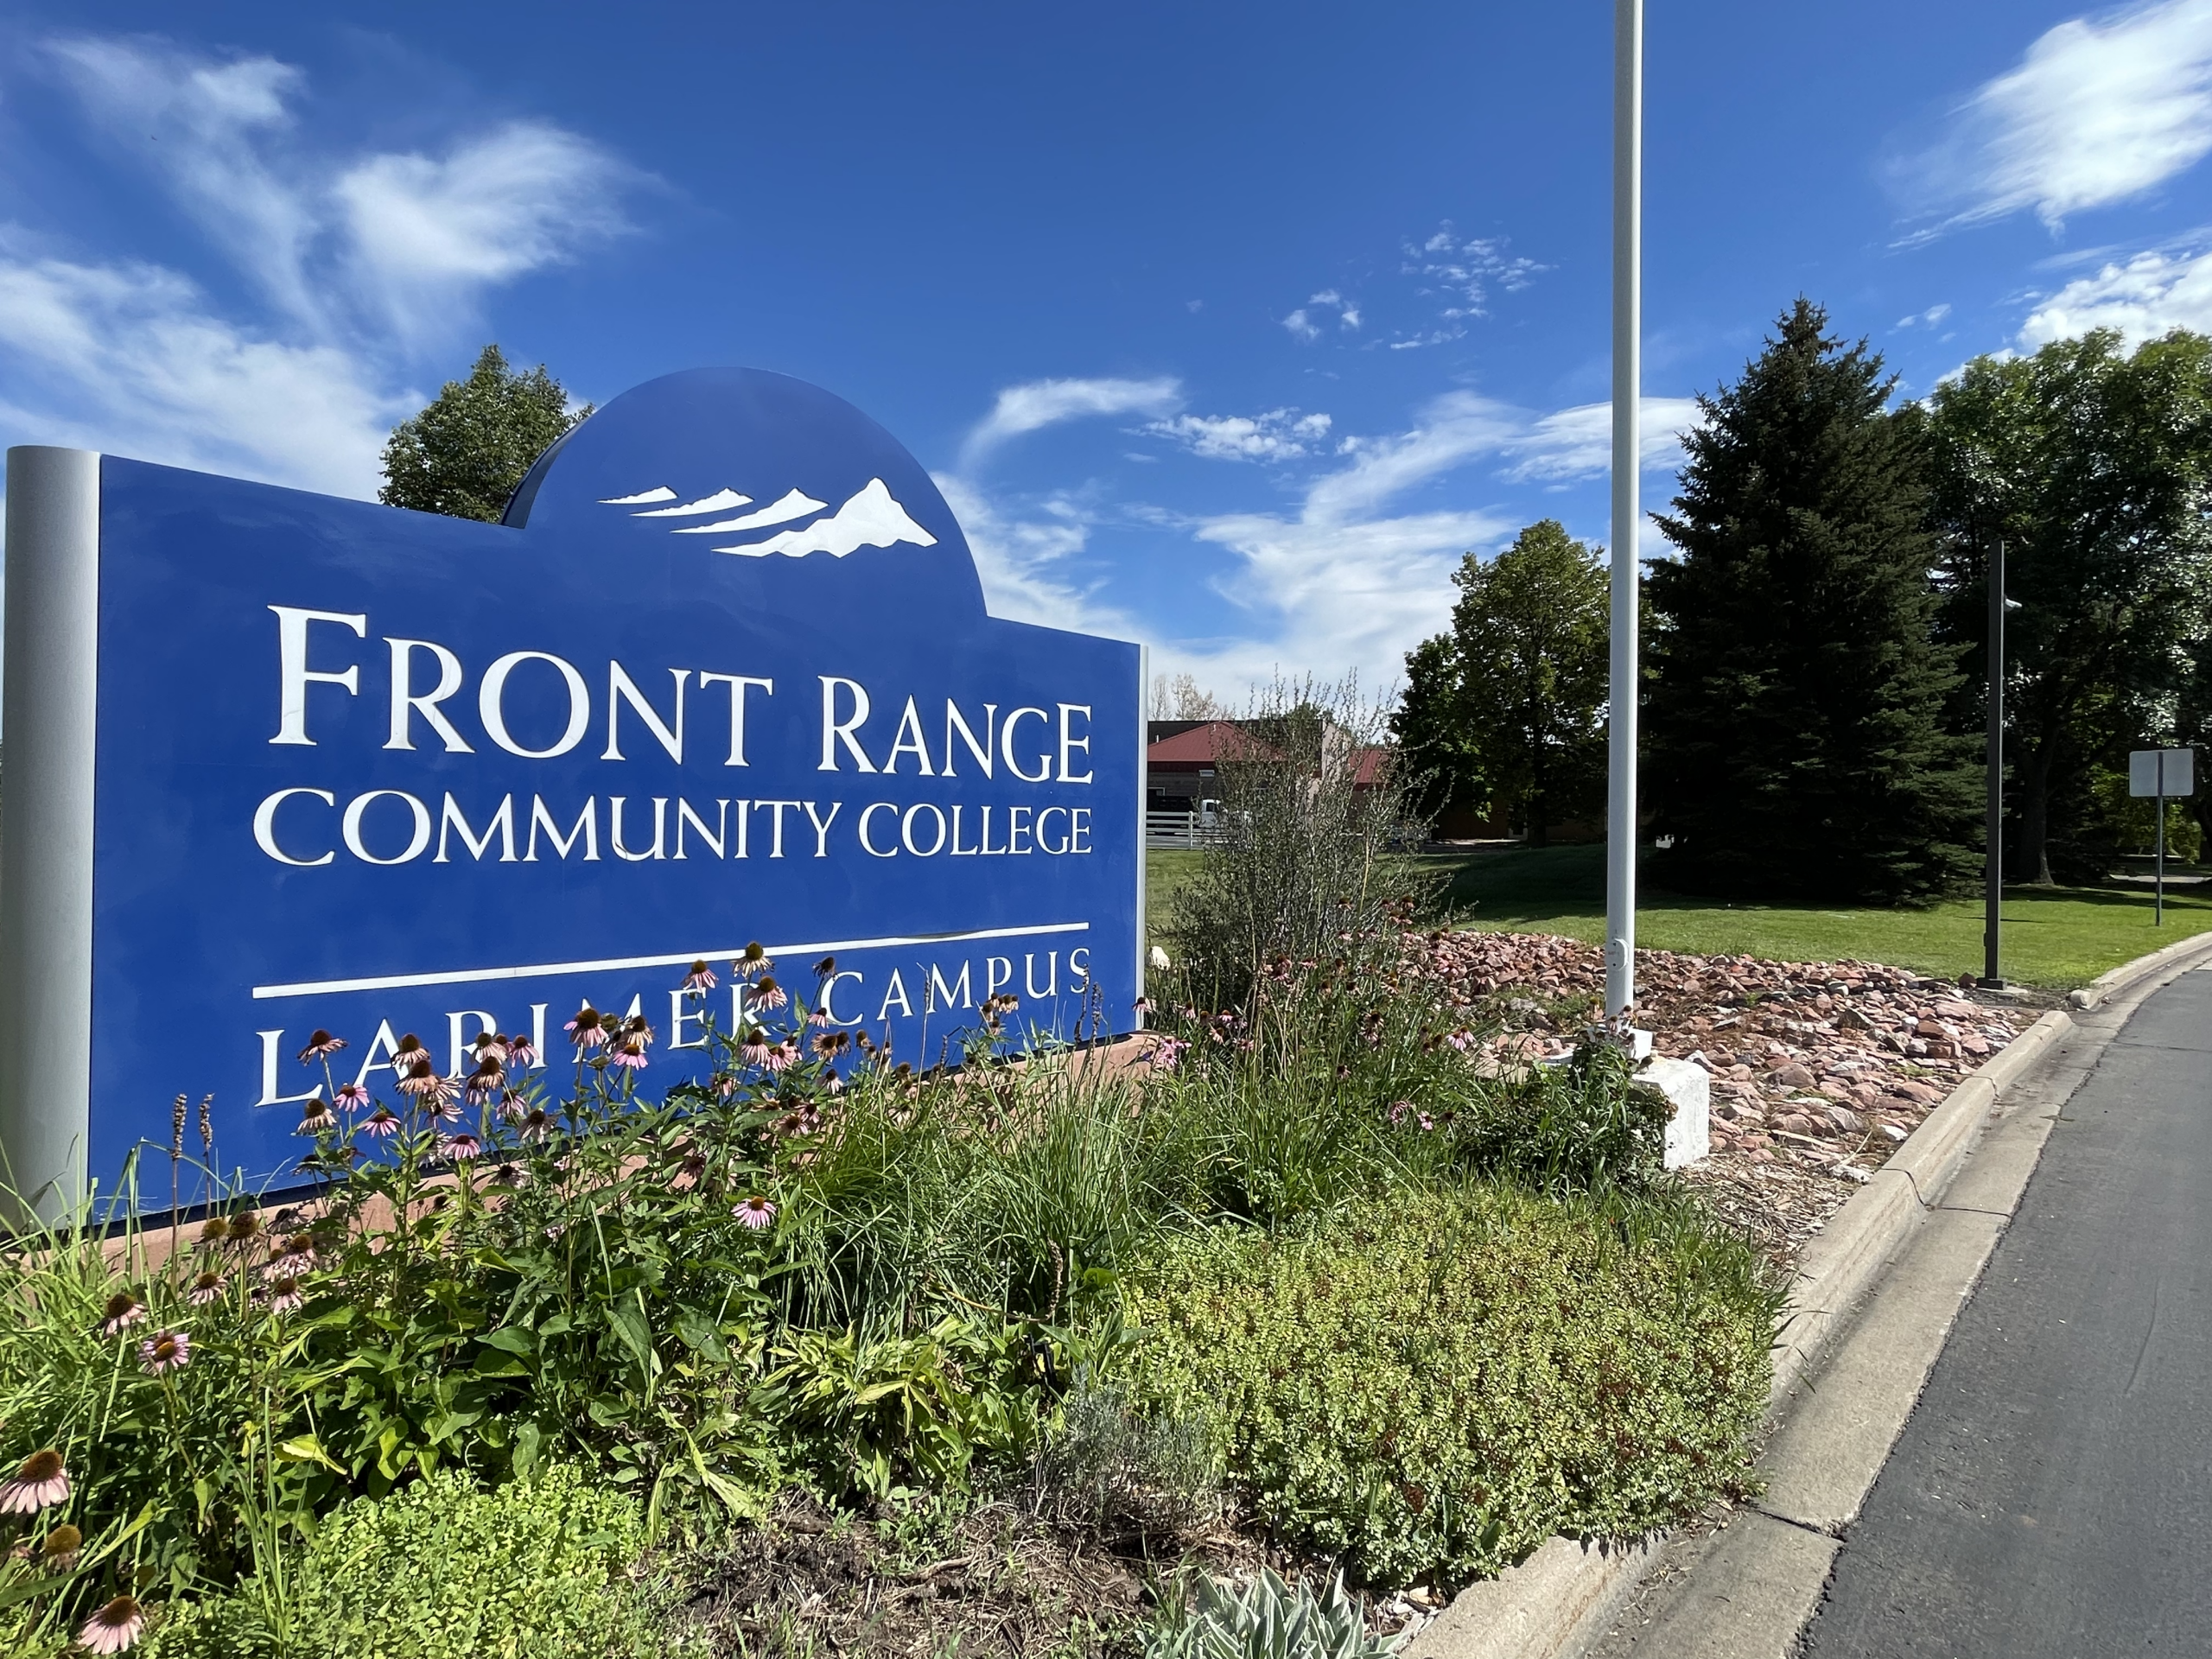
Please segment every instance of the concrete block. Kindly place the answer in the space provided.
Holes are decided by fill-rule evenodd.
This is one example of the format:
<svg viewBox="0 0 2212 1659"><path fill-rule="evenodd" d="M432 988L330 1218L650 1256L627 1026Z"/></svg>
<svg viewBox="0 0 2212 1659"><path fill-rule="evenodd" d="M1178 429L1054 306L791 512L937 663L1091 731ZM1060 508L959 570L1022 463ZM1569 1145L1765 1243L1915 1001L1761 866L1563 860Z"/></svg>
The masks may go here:
<svg viewBox="0 0 2212 1659"><path fill-rule="evenodd" d="M1690 1061L1664 1058L1651 1059L1635 1074L1635 1085L1654 1090L1668 1101L1671 1110L1665 1131L1663 1161L1668 1169L1678 1168L1702 1159L1709 1154L1710 1078L1703 1068Z"/></svg>

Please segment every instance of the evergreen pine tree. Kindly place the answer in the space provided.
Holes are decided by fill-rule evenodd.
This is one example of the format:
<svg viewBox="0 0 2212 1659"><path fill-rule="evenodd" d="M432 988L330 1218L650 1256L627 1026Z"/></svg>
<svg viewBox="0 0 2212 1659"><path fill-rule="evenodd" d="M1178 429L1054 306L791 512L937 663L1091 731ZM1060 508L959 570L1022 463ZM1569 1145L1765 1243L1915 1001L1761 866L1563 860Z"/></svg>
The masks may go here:
<svg viewBox="0 0 2212 1659"><path fill-rule="evenodd" d="M1885 408L1894 383L1863 342L1847 348L1827 334L1825 311L1801 297L1738 383L1700 401L1707 423L1684 439L1688 455L1673 516L1659 522L1682 556L1651 569L1652 671L1645 721L1648 772L1661 832L1674 837L1669 879L1695 891L1751 897L1894 902L1929 899L1978 868L1979 744L1945 730L1944 702L1959 679L1955 651L1933 641L1936 605L1917 428Z"/></svg>
<svg viewBox="0 0 2212 1659"><path fill-rule="evenodd" d="M542 365L527 372L512 370L496 343L486 346L466 381L449 382L424 410L394 429L382 456L386 481L378 499L387 505L499 523L515 489L539 455L592 412L589 406L571 412L563 387Z"/></svg>

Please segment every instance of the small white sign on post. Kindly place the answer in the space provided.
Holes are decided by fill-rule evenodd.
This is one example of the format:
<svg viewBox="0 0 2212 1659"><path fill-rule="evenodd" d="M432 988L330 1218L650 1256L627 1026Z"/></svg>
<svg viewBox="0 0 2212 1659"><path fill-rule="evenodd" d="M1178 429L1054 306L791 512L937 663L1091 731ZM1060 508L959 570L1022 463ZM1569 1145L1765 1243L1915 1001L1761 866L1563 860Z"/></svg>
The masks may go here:
<svg viewBox="0 0 2212 1659"><path fill-rule="evenodd" d="M2156 865L2154 912L2154 926L2162 926L2165 827L2164 802L2170 798L2190 797L2194 792L2193 764L2194 750L2186 748L2130 752L2130 796L2153 798L2157 800Z"/></svg>
<svg viewBox="0 0 2212 1659"><path fill-rule="evenodd" d="M2193 766L2194 749L2176 748L2172 749L2133 751L2130 755L2130 794L2134 797L2186 798L2194 795Z"/></svg>

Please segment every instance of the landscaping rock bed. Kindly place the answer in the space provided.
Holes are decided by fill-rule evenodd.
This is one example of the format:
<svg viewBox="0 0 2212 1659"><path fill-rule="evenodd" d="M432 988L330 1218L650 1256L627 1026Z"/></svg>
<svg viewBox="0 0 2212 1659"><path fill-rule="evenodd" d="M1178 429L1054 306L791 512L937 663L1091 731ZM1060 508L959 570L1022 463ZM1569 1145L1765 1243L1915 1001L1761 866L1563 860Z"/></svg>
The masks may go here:
<svg viewBox="0 0 2212 1659"><path fill-rule="evenodd" d="M1712 1156L1683 1173L1723 1217L1783 1264L1969 1072L2003 1048L2056 999L2018 992L1982 993L1904 969L1872 963L1775 963L1747 957L1637 951L1636 1024L1653 1033L1655 1052L1701 1065L1713 1078ZM1497 932L1458 932L1429 936L1420 964L1450 984L1459 1001L1504 1025L1491 1050L1502 1064L1563 1055L1596 1016L1604 986L1604 957L1598 947L1559 937Z"/></svg>

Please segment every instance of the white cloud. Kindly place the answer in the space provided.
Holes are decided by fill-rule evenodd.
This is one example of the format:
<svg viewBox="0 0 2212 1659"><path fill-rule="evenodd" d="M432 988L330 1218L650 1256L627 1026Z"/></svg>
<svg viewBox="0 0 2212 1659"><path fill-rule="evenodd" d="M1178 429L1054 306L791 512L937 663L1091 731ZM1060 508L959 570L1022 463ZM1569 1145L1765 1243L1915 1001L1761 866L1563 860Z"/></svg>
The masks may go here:
<svg viewBox="0 0 2212 1659"><path fill-rule="evenodd" d="M268 157L272 140L289 140L295 124L289 105L307 90L302 72L269 57L209 60L143 38L69 37L47 42L47 55L97 123L134 161L150 167L168 187L173 200L278 304L298 319L321 318L323 311L304 268L319 227L314 206L296 181L281 178Z"/></svg>
<svg viewBox="0 0 2212 1659"><path fill-rule="evenodd" d="M1128 414L1162 415L1179 408L1183 401L1179 381L1172 377L1144 379L1108 378L1046 379L1010 386L999 392L991 412L970 431L963 446L963 461L971 465L1011 438L1061 423L1079 418Z"/></svg>
<svg viewBox="0 0 2212 1659"><path fill-rule="evenodd" d="M1280 408L1253 416L1205 416L1183 415L1147 423L1143 431L1181 444L1202 458L1278 462L1306 455L1325 444L1332 422L1326 413L1302 415L1294 409Z"/></svg>
<svg viewBox="0 0 2212 1659"><path fill-rule="evenodd" d="M353 495L372 493L386 429L422 399L404 385L421 350L449 347L474 330L485 294L622 227L615 188L635 175L588 141L544 123L515 123L461 139L442 154L323 156L302 140L296 111L309 92L300 70L269 57L211 58L143 39L75 36L46 42L42 60L78 97L99 134L130 163L149 168L174 203L271 308L251 321L227 315L192 276L121 255L86 257L14 226L0 228L0 363L11 391L0 420L15 434Z"/></svg>
<svg viewBox="0 0 2212 1659"><path fill-rule="evenodd" d="M1930 207L1950 214L1937 229L1997 218L2030 207L2055 229L2070 213L2133 198L2191 167L2212 149L2212 0L2159 0L2095 19L2078 18L2059 24L2036 39L2018 67L1981 86L1955 114L1944 143L1905 165L1908 182Z"/></svg>
<svg viewBox="0 0 2212 1659"><path fill-rule="evenodd" d="M1609 472L1611 460L1611 404L1609 400L1560 410L1538 419L1525 433L1501 446L1505 453L1522 457L1503 476L1513 481L1554 481L1594 476ZM1678 469L1684 460L1680 435L1700 423L1702 416L1694 398L1645 397L1641 404L1638 437L1643 471Z"/></svg>
<svg viewBox="0 0 2212 1659"><path fill-rule="evenodd" d="M358 356L325 342L283 342L214 316L205 296L184 277L159 267L133 264L88 264L19 256L12 238L0 238L0 357L8 363L11 404L0 415L10 442L60 442L207 470L240 474L344 495L372 494L385 433L410 404L381 386Z"/></svg>
<svg viewBox="0 0 2212 1659"><path fill-rule="evenodd" d="M976 483L956 474L939 472L934 479L961 526L974 556L991 614L1010 620L1077 631L1103 631L1125 638L1138 637L1143 630L1129 617L1095 600L1098 582L1081 581L1077 560L1087 546L1094 519L1088 509L1065 495L1050 497L1027 512L1001 507Z"/></svg>
<svg viewBox="0 0 2212 1659"><path fill-rule="evenodd" d="M1334 311L1340 329L1357 332L1362 325L1362 313L1357 302L1345 300L1338 289L1327 289L1312 295L1306 303L1281 319L1281 325L1297 339L1306 343L1319 338L1323 331L1314 314Z"/></svg>
<svg viewBox="0 0 2212 1659"><path fill-rule="evenodd" d="M1895 327L1900 330L1919 327L1932 328L1941 325L1949 315L1953 308L1949 303L1942 302L1932 306L1922 312L1910 315L1898 320Z"/></svg>
<svg viewBox="0 0 2212 1659"><path fill-rule="evenodd" d="M360 283L395 326L411 339L432 335L454 304L464 304L475 291L575 257L577 251L626 228L616 193L632 175L597 145L547 123L518 121L460 144L443 158L416 154L372 156L346 172L333 187L353 245L351 263Z"/></svg>
<svg viewBox="0 0 2212 1659"><path fill-rule="evenodd" d="M1452 302L1440 314L1448 321L1485 316L1491 288L1510 293L1523 289L1548 268L1529 258L1508 254L1509 238L1457 238L1448 224L1421 243L1406 242L1402 274L1418 276L1429 285L1420 291L1440 290Z"/></svg>
<svg viewBox="0 0 2212 1659"><path fill-rule="evenodd" d="M2150 250L2071 282L2038 304L2025 321L2018 340L2029 351L2055 340L2079 335L2093 328L2115 328L2133 345L2180 327L2212 332L2212 250Z"/></svg>
<svg viewBox="0 0 2212 1659"><path fill-rule="evenodd" d="M1129 505L1121 517L1185 533L1225 551L1234 563L1212 587L1243 613L1243 626L1220 638L1197 638L1176 606L1144 622L1102 606L1083 563L1098 520L1090 508L1065 494L1014 508L962 476L938 478L969 537L995 614L1154 639L1160 666L1186 669L1225 690L1267 679L1278 669L1334 676L1352 671L1377 690L1398 673L1405 651L1441 625L1452 601L1452 575L1465 552L1496 547L1520 526L1519 509L1429 504L1418 493L1458 471L1503 461L1509 483L1578 478L1605 471L1610 448L1610 409L1600 403L1541 415L1464 391L1433 399L1407 431L1339 442L1335 464L1310 480L1295 511L1222 512L1193 519ZM1285 408L1252 417L1162 416L1145 430L1237 459L1283 459L1275 445L1287 438L1307 454L1319 454L1333 424ZM1696 418L1694 399L1648 398L1643 444L1647 469L1680 463L1678 432ZM1649 524L1639 539L1646 551L1664 551Z"/></svg>

